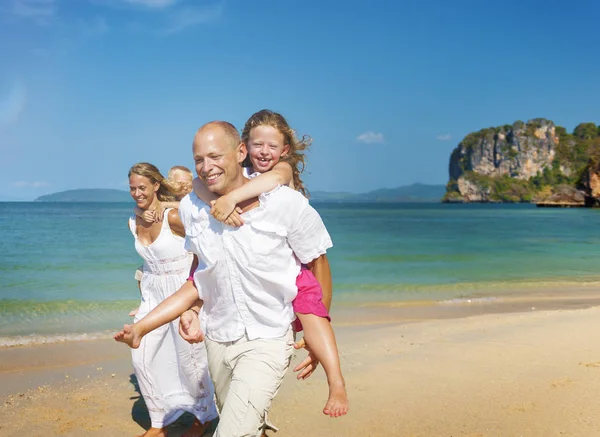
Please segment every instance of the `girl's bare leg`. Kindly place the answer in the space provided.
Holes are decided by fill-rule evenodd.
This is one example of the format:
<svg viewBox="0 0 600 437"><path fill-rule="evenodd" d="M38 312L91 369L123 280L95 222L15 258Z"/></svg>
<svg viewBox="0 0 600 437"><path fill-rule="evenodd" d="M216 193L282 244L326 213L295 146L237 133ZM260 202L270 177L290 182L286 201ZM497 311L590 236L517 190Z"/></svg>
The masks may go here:
<svg viewBox="0 0 600 437"><path fill-rule="evenodd" d="M329 388L329 397L323 411L323 413L332 417L338 417L346 414L348 410L348 402L344 379L342 375L337 347L333 330L329 321L325 318L317 316L313 314L302 314L296 313L303 326L304 334L304 338L306 342L315 356L322 364L327 377Z"/></svg>

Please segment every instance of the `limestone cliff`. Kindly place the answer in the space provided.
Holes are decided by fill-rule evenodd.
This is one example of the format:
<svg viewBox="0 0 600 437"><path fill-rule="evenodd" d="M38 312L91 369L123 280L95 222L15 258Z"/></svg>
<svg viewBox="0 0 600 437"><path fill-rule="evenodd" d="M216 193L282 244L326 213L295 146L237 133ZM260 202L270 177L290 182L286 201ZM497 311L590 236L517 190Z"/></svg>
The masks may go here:
<svg viewBox="0 0 600 437"><path fill-rule="evenodd" d="M562 127L556 126L552 121L540 118L531 120L526 123L519 121L512 124L484 129L467 135L452 152L449 165L450 179L444 201L451 202L528 202L553 195L556 187L561 186L561 192L565 192L564 185L574 186L582 184L581 179L589 159L593 141L600 138L600 130L592 123L582 123L570 134Z"/></svg>

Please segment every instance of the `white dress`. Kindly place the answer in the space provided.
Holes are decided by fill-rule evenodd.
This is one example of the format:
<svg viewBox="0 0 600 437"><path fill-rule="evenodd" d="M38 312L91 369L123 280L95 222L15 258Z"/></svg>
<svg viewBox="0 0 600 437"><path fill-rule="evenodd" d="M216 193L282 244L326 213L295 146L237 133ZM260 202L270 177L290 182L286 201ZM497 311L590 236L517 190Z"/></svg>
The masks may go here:
<svg viewBox="0 0 600 437"><path fill-rule="evenodd" d="M191 413L204 423L218 417L214 401L214 389L209 375L206 351L204 343L190 344L181 338L178 332L179 319L155 330L144 337L138 349L132 349L132 358L134 370L154 428L162 428L173 422L186 411ZM135 322L142 318L164 300L179 289L187 280L191 265L191 256L184 248L184 238L173 234L168 223L168 211L166 209L160 235L151 245L145 246L138 240L135 216L130 218L129 225L135 239L135 249L144 260L143 275L141 282L141 304L135 318Z"/></svg>

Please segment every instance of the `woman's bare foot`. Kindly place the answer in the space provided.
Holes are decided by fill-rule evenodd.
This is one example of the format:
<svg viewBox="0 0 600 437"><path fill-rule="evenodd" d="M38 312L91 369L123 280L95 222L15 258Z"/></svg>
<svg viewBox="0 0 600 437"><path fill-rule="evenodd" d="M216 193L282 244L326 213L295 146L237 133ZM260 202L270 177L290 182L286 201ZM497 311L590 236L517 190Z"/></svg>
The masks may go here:
<svg viewBox="0 0 600 437"><path fill-rule="evenodd" d="M183 434L182 433L182 437L202 437L210 425L212 421L207 421L207 422L203 424L197 419L195 419L194 422L190 428Z"/></svg>
<svg viewBox="0 0 600 437"><path fill-rule="evenodd" d="M139 347L142 337L136 328L136 325L129 325L125 324L123 330L113 336L113 338L117 341L125 343L132 348L136 349ZM150 429L156 429L155 427ZM152 436L155 434L151 434Z"/></svg>
<svg viewBox="0 0 600 437"><path fill-rule="evenodd" d="M349 408L349 404L346 391L344 382L342 381L339 383L335 383L329 384L329 397L323 411L324 414L329 416L333 418L339 417L346 414Z"/></svg>
<svg viewBox="0 0 600 437"><path fill-rule="evenodd" d="M145 433L138 436L136 437L167 437L167 432L166 428L156 428L150 427Z"/></svg>

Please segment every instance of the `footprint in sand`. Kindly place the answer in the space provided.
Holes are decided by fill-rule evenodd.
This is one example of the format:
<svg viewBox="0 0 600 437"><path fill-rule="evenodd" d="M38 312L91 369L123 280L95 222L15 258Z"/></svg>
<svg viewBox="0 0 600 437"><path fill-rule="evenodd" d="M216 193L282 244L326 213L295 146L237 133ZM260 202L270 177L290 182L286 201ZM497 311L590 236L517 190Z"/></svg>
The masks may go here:
<svg viewBox="0 0 600 437"><path fill-rule="evenodd" d="M577 364L590 368L591 367L600 367L600 362L591 362L587 363L581 362Z"/></svg>
<svg viewBox="0 0 600 437"><path fill-rule="evenodd" d="M563 387L573 383L573 380L568 378L564 378L566 379L561 379L554 381L551 382L552 387L558 388L559 387Z"/></svg>

